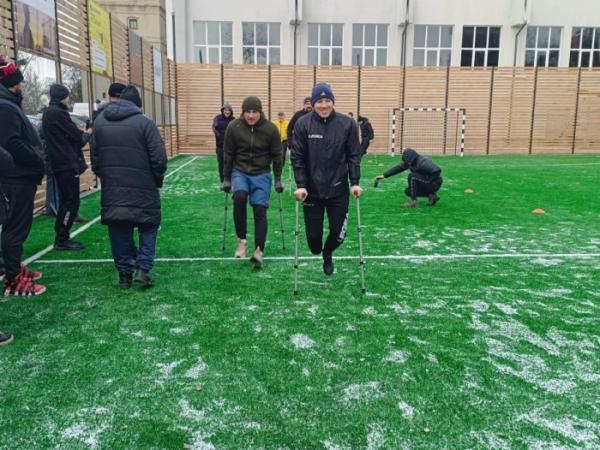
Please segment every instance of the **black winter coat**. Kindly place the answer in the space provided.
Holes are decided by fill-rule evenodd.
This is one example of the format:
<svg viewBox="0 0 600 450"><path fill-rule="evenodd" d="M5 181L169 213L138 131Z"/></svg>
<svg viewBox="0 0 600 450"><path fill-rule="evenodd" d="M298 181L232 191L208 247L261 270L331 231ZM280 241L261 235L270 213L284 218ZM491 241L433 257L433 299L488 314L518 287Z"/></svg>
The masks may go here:
<svg viewBox="0 0 600 450"><path fill-rule="evenodd" d="M409 162L404 162L390 169L384 173L384 177L387 178L402 172L408 170L425 178L433 180L441 177L441 168L434 163L431 159L423 155L419 155Z"/></svg>
<svg viewBox="0 0 600 450"><path fill-rule="evenodd" d="M222 149L224 145L225 137L225 133L228 126L235 118L232 113L229 117L225 117L222 113L214 117L212 126L215 137L216 143L216 148Z"/></svg>
<svg viewBox="0 0 600 450"><path fill-rule="evenodd" d="M254 126L250 126L243 118L238 118L229 125L227 129L224 146L224 167L223 174L225 178L230 179L232 170L238 170L249 175L258 175L270 172L272 163L275 178L280 179L282 171L282 146L280 136L276 126L271 122L266 120L262 112L260 118Z"/></svg>
<svg viewBox="0 0 600 450"><path fill-rule="evenodd" d="M142 114L141 110L131 102L124 100L119 100L108 105L102 114L97 117L90 142L92 171L101 179L101 219L103 224L118 222L126 222L138 224L161 224L161 209L159 188L162 184L167 166L167 156L164 143L154 122Z"/></svg>
<svg viewBox="0 0 600 450"><path fill-rule="evenodd" d="M360 126L361 136L362 142L368 142L374 139L374 133L373 128L371 124L367 118L363 118L359 126Z"/></svg>
<svg viewBox="0 0 600 450"><path fill-rule="evenodd" d="M14 161L11 155L4 149L0 146L0 176L6 175L11 172L14 168ZM9 210L9 205L8 198L4 194L1 183L0 186L0 225L4 224L8 218Z"/></svg>
<svg viewBox="0 0 600 450"><path fill-rule="evenodd" d="M45 173L44 154L42 144L37 133L21 109L21 98L17 96L0 84L0 144L12 157L14 161L14 169L8 173L0 176L0 182L8 184L40 184Z"/></svg>
<svg viewBox="0 0 600 450"><path fill-rule="evenodd" d="M71 119L66 106L59 102L52 101L43 114L42 124L46 147L47 159L53 172L72 170L76 171L80 174L84 172L87 168L82 149L88 139L87 134L80 130L77 126Z"/></svg>
<svg viewBox="0 0 600 450"><path fill-rule="evenodd" d="M294 129L294 136L291 154L291 159L298 188L306 188L309 194L317 198L325 199L340 196L349 190L348 179L351 185L358 185L360 180L360 163L361 157L356 124L351 118L333 111L329 118L323 119L315 112L304 116L298 121Z"/></svg>
<svg viewBox="0 0 600 450"><path fill-rule="evenodd" d="M299 119L305 115L310 113L312 111L308 111L308 112L303 109L300 110L296 112L295 112L288 124L287 133L288 147L291 147L293 140L293 131L296 124Z"/></svg>

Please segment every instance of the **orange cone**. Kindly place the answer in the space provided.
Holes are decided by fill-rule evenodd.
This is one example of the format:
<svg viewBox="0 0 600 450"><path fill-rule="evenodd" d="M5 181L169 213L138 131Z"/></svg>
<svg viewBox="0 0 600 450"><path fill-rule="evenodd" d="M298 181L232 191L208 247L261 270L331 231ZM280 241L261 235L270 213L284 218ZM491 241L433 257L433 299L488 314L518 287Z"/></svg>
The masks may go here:
<svg viewBox="0 0 600 450"><path fill-rule="evenodd" d="M377 165L380 167L384 167L384 165L385 164L381 163Z"/></svg>
<svg viewBox="0 0 600 450"><path fill-rule="evenodd" d="M470 188L468 188L464 190L464 193L470 194L474 193L474 190Z"/></svg>
<svg viewBox="0 0 600 450"><path fill-rule="evenodd" d="M545 211L544 210L540 208L537 208L533 210L532 213L537 214L545 214Z"/></svg>

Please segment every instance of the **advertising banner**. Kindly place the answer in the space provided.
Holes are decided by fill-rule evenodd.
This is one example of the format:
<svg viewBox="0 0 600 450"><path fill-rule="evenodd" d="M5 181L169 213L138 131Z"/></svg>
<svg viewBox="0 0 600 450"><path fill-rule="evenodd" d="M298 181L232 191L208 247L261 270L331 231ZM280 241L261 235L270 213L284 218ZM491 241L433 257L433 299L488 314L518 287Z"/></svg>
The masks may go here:
<svg viewBox="0 0 600 450"><path fill-rule="evenodd" d="M155 92L163 94L163 73L162 56L159 50L153 48L153 62L154 84L154 88Z"/></svg>
<svg viewBox="0 0 600 450"><path fill-rule="evenodd" d="M56 28L55 0L15 0L15 13L17 25L17 43L20 50L29 50L42 55L53 57L57 55Z"/></svg>
<svg viewBox="0 0 600 450"><path fill-rule="evenodd" d="M89 29L91 60L91 67L93 72L112 78L113 77L112 58L111 29L109 13L101 7L93 0L89 0L88 5Z"/></svg>

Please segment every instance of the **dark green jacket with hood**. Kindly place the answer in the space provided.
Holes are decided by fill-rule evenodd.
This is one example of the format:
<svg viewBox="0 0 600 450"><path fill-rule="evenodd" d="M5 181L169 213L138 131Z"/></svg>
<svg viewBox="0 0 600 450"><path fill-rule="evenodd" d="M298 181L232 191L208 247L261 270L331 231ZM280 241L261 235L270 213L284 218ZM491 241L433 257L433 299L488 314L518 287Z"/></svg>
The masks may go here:
<svg viewBox="0 0 600 450"><path fill-rule="evenodd" d="M282 171L282 146L280 136L276 126L265 118L260 100L256 97L249 97L244 100L242 107L243 111L255 110L260 112L260 120L252 127L244 120L243 115L229 124L225 133L224 152L224 178L229 180L234 169L252 176L270 172L272 163L275 178L280 179Z"/></svg>

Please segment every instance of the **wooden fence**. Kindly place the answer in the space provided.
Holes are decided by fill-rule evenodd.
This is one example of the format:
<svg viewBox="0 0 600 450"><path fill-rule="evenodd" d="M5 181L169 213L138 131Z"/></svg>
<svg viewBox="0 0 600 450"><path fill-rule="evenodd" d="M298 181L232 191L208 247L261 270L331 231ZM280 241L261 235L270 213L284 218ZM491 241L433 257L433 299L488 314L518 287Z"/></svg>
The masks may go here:
<svg viewBox="0 0 600 450"><path fill-rule="evenodd" d="M214 153L214 138L210 127L223 102L230 102L239 116L242 99L248 95L257 95L263 100L263 108L268 118L274 119L279 111L285 112L288 118L301 107L303 98L309 95L314 83L324 81L332 86L336 99L336 111L344 113L353 112L368 117L375 131L375 139L369 150L378 153L388 153L390 149L392 109L402 107L448 107L465 108L467 112L465 154L496 154L581 153L600 152L600 70L571 68L429 68L317 66L184 65L177 65L177 81L179 101L179 134L181 151L197 153Z"/></svg>

